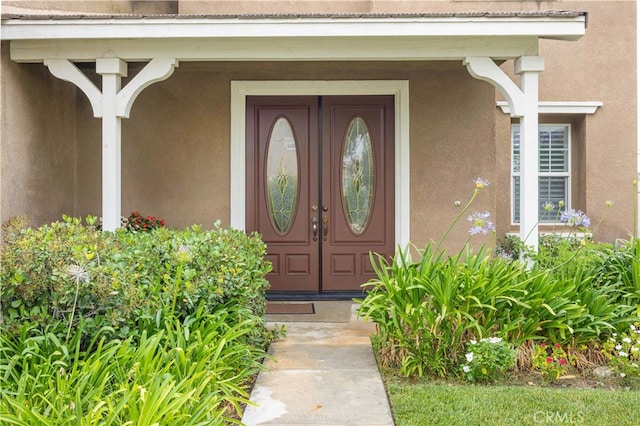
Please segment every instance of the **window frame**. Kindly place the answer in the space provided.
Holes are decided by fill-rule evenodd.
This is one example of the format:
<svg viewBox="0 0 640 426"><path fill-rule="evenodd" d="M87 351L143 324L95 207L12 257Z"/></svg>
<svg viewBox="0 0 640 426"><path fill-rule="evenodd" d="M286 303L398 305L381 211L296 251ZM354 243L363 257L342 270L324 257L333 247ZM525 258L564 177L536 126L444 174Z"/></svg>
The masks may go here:
<svg viewBox="0 0 640 426"><path fill-rule="evenodd" d="M545 177L562 177L566 179L566 196L564 202L564 210L572 209L572 176L573 178L572 161L573 152L572 144L572 124L569 122L546 122L544 123L539 123L538 128L539 142L540 140L540 130L544 128L559 127L563 127L566 129L567 147L567 164L565 172L541 172L539 165L537 174L538 178ZM512 122L510 132L510 211L511 225L516 227L520 225L520 221L515 221L516 208L515 177L521 178L520 171L514 172L514 140L515 130L520 128L520 124ZM542 221L538 218L540 225L544 226L548 226L560 225L560 222L548 221ZM538 165L540 157L540 144L538 147ZM538 189L538 194L540 197L540 189Z"/></svg>

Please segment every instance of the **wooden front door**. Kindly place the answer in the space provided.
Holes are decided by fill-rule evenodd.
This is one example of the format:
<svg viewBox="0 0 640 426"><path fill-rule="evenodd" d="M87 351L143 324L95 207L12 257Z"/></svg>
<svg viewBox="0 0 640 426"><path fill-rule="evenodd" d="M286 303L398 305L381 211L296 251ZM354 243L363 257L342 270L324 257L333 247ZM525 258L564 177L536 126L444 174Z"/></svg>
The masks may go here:
<svg viewBox="0 0 640 426"><path fill-rule="evenodd" d="M394 100L392 96L273 96L269 97L247 97L247 142L247 230L260 232L267 245L268 257L274 268L268 277L273 292L336 292L361 290L360 286L374 276L369 257L370 251L390 256L394 250Z"/></svg>

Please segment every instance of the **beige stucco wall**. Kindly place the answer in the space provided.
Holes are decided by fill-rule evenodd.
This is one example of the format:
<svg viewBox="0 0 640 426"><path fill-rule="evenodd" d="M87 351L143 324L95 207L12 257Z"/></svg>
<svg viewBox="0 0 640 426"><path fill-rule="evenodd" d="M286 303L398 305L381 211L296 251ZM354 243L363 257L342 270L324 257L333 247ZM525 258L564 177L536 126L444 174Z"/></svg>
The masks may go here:
<svg viewBox="0 0 640 426"><path fill-rule="evenodd" d="M229 158L230 80L371 79L409 79L411 105L411 227L412 239L421 244L431 238L437 239L458 211L454 204L456 200L466 201L473 191L473 178L481 176L493 181L494 145L494 93L490 85L478 84L460 63L406 63L400 68L394 63L277 63L183 63L171 78L144 91L136 101L129 119L123 123L123 214L135 210L162 217L172 226L183 227L195 222L210 228L218 218L225 224L229 223L230 173ZM79 183L78 211L83 212L98 212L100 208L99 143L100 128L98 120L90 120L90 106L86 100L80 104L78 137L85 142L79 145ZM492 210L494 193L489 187L479 198L477 208ZM466 239L467 224L462 224L450 239L453 245Z"/></svg>
<svg viewBox="0 0 640 426"><path fill-rule="evenodd" d="M0 216L2 222L13 216L27 213L36 225L58 219L65 213L74 212L76 173L76 130L75 126L76 112L75 107L76 89L50 75L47 69L40 64L28 64L18 65L8 58L8 43L2 42L0 81L1 85L0 154L0 185L1 189Z"/></svg>
<svg viewBox="0 0 640 426"><path fill-rule="evenodd" d="M311 14L328 13L393 13L470 12L499 11L535 11L558 10L587 10L584 3L600 3L607 4L612 8L616 7L615 3L624 2L635 3L635 0L595 0L591 1L565 0L498 0L494 1L470 0L318 0L178 0L179 14L197 14L201 13L234 14L307 13Z"/></svg>
<svg viewBox="0 0 640 426"><path fill-rule="evenodd" d="M473 209L491 211L497 223L499 235L513 230L510 223L510 162L509 133L510 119L495 108L495 90L487 83L473 79L460 64L424 63L182 63L172 77L143 91L123 125L122 167L123 177L123 214L135 210L165 218L170 226L181 227L198 222L209 228L217 218L228 224L230 171L229 158L229 84L230 80L311 79L407 79L410 83L411 133L411 239L419 244L440 236L459 210L453 204L458 199L464 204L473 190L471 179L480 176L492 182ZM590 11L587 36L577 42L543 41L540 50L546 61L546 71L541 74L540 100L554 101L602 101L605 105L593 116L564 117L557 121L572 122L574 133L574 205L588 212L595 224L603 211L605 199L616 202L596 237L608 240L628 236L632 226L633 194L631 182L636 176L635 2L592 1L514 2L426 1L404 2L363 1L359 2L333 2L333 11L354 12L490 10L582 9ZM0 219L26 212L39 224L59 218L62 213L81 215L101 213L101 170L100 120L92 117L88 100L69 83L58 81L40 64L15 64L9 60L6 42L2 46L2 195ZM314 11L303 7L327 7L325 3L242 2L210 2L180 1L180 13L237 13L241 12ZM466 223L460 223L450 241L453 247L467 239ZM556 121L556 117L544 117L540 120ZM502 66L511 70L512 62Z"/></svg>
<svg viewBox="0 0 640 426"><path fill-rule="evenodd" d="M574 131L572 140L574 177L572 184L573 206L586 212L591 218L594 225L606 214L594 238L611 241L617 238L628 238L633 231L634 191L632 182L637 176L636 139L637 135L636 60L636 5L634 1L563 1L548 5L573 10L587 10L589 14L586 36L575 42L562 42L542 40L540 46L540 55L545 58L545 71L540 74L540 101L601 101L604 105L593 115L579 116L545 116L539 121L550 123L571 123ZM496 124L499 134L510 119L498 111ZM508 133L503 133L497 143L507 148ZM511 74L513 70L513 60L502 65L504 70ZM502 170L502 181L509 177L508 170ZM614 206L608 210L605 206L607 201L614 201ZM509 203L507 199L500 209L509 209ZM518 230L514 226L500 231Z"/></svg>
<svg viewBox="0 0 640 426"><path fill-rule="evenodd" d="M44 13L48 14L53 13L57 14L68 12L75 13L79 12L84 13L107 13L111 14L120 13L162 14L167 13L177 13L178 9L178 0L101 0L97 1L73 0L2 0L1 3L4 13L36 13L40 14Z"/></svg>

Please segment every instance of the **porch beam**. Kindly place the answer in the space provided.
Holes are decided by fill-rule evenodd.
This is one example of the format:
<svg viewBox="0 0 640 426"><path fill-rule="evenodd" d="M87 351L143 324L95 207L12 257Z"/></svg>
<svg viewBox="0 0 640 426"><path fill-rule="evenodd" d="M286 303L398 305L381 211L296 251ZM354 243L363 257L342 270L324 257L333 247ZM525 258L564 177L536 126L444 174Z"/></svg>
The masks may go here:
<svg viewBox="0 0 640 426"><path fill-rule="evenodd" d="M491 57L497 60L513 59L520 56L525 52L536 54L538 50L538 38L530 36L475 37L465 36L424 38L415 36L377 37L292 37L270 38L251 37L239 38L210 38L176 39L169 38L162 40L145 38L134 40L113 39L83 40L70 39L63 42L53 39L29 40L12 40L10 46L12 60L21 63L37 63L48 57L64 57L76 62L90 62L110 51L120 58L129 62L146 61L154 57L175 58L181 62L188 61L296 61L323 60L358 61L452 60L459 61L469 56Z"/></svg>
<svg viewBox="0 0 640 426"><path fill-rule="evenodd" d="M539 96L538 73L544 70L544 61L542 57L534 56L522 56L515 61L514 72L520 75L520 87L517 86L491 58L475 57L466 58L463 62L473 77L490 83L504 95L508 102L511 115L520 119L520 238L526 246L537 252L539 224L538 213L538 172L539 168L538 147L538 100Z"/></svg>

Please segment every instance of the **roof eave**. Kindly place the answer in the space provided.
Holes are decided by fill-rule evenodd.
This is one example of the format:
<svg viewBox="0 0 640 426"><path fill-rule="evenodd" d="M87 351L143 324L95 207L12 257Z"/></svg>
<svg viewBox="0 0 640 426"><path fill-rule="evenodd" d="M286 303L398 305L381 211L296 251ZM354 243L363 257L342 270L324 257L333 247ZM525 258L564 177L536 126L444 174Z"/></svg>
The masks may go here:
<svg viewBox="0 0 640 426"><path fill-rule="evenodd" d="M254 18L238 17L227 18L195 17L143 17L109 18L93 16L72 19L57 17L53 19L2 18L1 39L6 40L62 40L131 39L230 38L263 37L267 38L296 37L306 38L383 37L530 37L576 41L586 33L587 14L568 14L564 15L430 16L381 17L285 17Z"/></svg>

